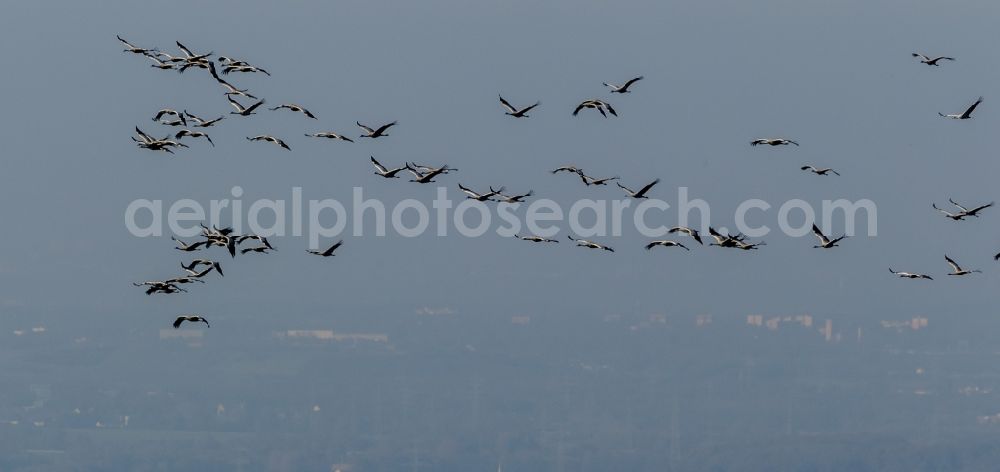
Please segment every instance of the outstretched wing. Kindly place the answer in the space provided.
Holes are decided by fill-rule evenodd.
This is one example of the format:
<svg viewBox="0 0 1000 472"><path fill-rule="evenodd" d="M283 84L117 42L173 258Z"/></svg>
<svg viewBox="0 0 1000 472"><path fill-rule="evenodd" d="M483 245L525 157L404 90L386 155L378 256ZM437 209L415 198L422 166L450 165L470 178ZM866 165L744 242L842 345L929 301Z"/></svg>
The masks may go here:
<svg viewBox="0 0 1000 472"><path fill-rule="evenodd" d="M343 240L339 240L338 242L333 245L325 251L324 251L323 255L328 256L330 255L338 248L343 244Z"/></svg>
<svg viewBox="0 0 1000 472"><path fill-rule="evenodd" d="M237 111L238 112L242 113L246 110L244 106L232 98L231 96L227 95L227 99L229 102Z"/></svg>
<svg viewBox="0 0 1000 472"><path fill-rule="evenodd" d="M447 172L449 170L447 165L442 167L434 170L427 174L425 174L423 178L428 181L432 180L435 177L443 173Z"/></svg>
<svg viewBox="0 0 1000 472"><path fill-rule="evenodd" d="M945 254L945 259L948 264L952 267L953 271L957 272L961 271L961 267L952 259L946 255Z"/></svg>
<svg viewBox="0 0 1000 472"><path fill-rule="evenodd" d="M953 214L940 208L935 205L937 204L932 203L932 208L933 208L939 212L947 216L953 216Z"/></svg>
<svg viewBox="0 0 1000 472"><path fill-rule="evenodd" d="M261 99L261 100L246 109L246 113L249 113L265 103L265 99Z"/></svg>
<svg viewBox="0 0 1000 472"><path fill-rule="evenodd" d="M640 197L645 195L651 188L660 182L660 181L659 177L657 179L640 189L635 195L636 197Z"/></svg>
<svg viewBox="0 0 1000 472"><path fill-rule="evenodd" d="M522 115L523 115L529 111L540 105L541 101L539 101L534 104L523 109L518 112Z"/></svg>
<svg viewBox="0 0 1000 472"><path fill-rule="evenodd" d="M120 35L116 35L116 38L121 42L127 47L131 49L137 49L136 47L127 41L120 37Z"/></svg>
<svg viewBox="0 0 1000 472"><path fill-rule="evenodd" d="M983 97L979 97L976 102L971 105L961 116L963 118L969 118L978 105L983 101Z"/></svg>
<svg viewBox="0 0 1000 472"><path fill-rule="evenodd" d="M499 99L503 107L504 107L511 113L516 113L517 111L514 107L501 96L498 94Z"/></svg>
<svg viewBox="0 0 1000 472"><path fill-rule="evenodd" d="M174 41L180 50L189 58L196 56L187 48L178 41Z"/></svg>
<svg viewBox="0 0 1000 472"><path fill-rule="evenodd" d="M632 79L626 82L621 88L623 90L627 89L634 83L638 81L643 79L643 76L639 76L637 77Z"/></svg>
<svg viewBox="0 0 1000 472"><path fill-rule="evenodd" d="M375 133L380 135L384 132L389 128L397 124L397 123L398 122L394 121L393 122L383 125L376 130Z"/></svg>
<svg viewBox="0 0 1000 472"><path fill-rule="evenodd" d="M951 203L962 211L967 212L969 211L969 209L959 204L953 200L954 199L949 198L949 202Z"/></svg>
<svg viewBox="0 0 1000 472"><path fill-rule="evenodd" d="M147 134L145 133L137 127L134 128L137 133L143 140L144 141L148 143L152 141L154 141L154 139Z"/></svg>
<svg viewBox="0 0 1000 472"><path fill-rule="evenodd" d="M821 243L822 244L826 244L830 241L827 238L821 231L816 224L812 224L812 231L819 239Z"/></svg>
<svg viewBox="0 0 1000 472"><path fill-rule="evenodd" d="M371 161L374 167L381 173L385 173L388 171L387 168L382 165L372 156L369 157L371 157Z"/></svg>
<svg viewBox="0 0 1000 472"><path fill-rule="evenodd" d="M990 203L979 206L966 211L968 212L966 213L973 214L974 214L982 210L993 206L995 202L990 202Z"/></svg>

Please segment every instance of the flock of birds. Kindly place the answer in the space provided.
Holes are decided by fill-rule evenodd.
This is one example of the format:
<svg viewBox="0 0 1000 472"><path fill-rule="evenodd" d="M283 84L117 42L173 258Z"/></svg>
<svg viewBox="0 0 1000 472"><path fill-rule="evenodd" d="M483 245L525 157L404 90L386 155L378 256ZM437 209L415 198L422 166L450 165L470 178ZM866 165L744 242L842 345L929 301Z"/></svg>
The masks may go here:
<svg viewBox="0 0 1000 472"><path fill-rule="evenodd" d="M266 101L236 86L219 76L237 73L257 73L270 76L269 71L245 61L223 56L215 56L214 52L196 53L176 41L180 54L172 55L155 48L138 47L118 36L125 48L124 52L143 56L153 61L152 68L182 72L192 68L206 70L223 91L225 97L234 110L229 114L244 117L254 115ZM152 120L162 126L180 128L159 139L136 126L133 140L139 148L173 154L175 149L190 147L181 140L202 138L214 147L215 143L203 129L218 125L226 116L206 120L188 112L165 108L155 113ZM231 257L253 253L266 254L276 250L266 238L255 234L237 235L231 229L202 226L201 240L189 243L175 239L178 251L189 252L216 247L225 248ZM146 295L186 293L182 285L205 283L203 277L212 272L224 276L220 262L208 259L196 259L182 266L184 274L163 280L134 283L136 287L144 287ZM423 184L436 182L435 178L459 171L447 165L433 166L404 162L402 166L388 167L371 155L370 159L375 175L388 179L396 179L405 171L413 177L408 181ZM605 186L612 182L630 199L643 199L660 180L656 179L635 190L620 183L618 176L594 177L572 164L553 169L552 174L566 173L577 176L585 186ZM482 202L520 203L534 195L533 191L509 194L504 187L478 192L458 182L458 188L470 199ZM710 246L754 251L767 243L761 241L751 243L744 234L724 234L709 226ZM947 211L932 203L933 208L956 222L969 217L979 217L980 212L991 207L993 203L967 207L950 200L957 210ZM614 107L603 99L591 98L582 101L572 110L573 117L588 109L594 110L606 118L619 116ZM540 106L540 101L524 107L514 106L502 96L497 95L504 114L514 118L529 118L528 113ZM379 139L388 136L387 130L398 124L394 121L374 127L355 121L362 133L357 138ZM813 248L832 249L848 236L830 237L813 223L812 230L819 242ZM799 146L798 142L781 136L752 139L751 146ZM287 110L317 121L317 116L300 104L285 103L267 109L271 111ZM668 234L684 235L700 245L705 243L698 229L683 226L669 228ZM637 76L621 84L603 83L612 94L627 94L644 76ZM614 252L613 248L605 244L568 235L568 240L583 248ZM248 141L270 143L290 152L291 148L283 139L267 134L245 137ZM669 248L691 249L681 242L665 239L648 242L644 249ZM308 137L354 142L352 138L333 130L304 134ZM970 118L983 99L979 98L962 113L954 114L937 113L943 117L962 120ZM208 326L208 321L202 315L186 314L176 318L172 326L177 329L185 322L201 322ZM344 244L341 239L324 250L306 250L311 255L330 258ZM804 165L800 169L820 176L841 175L833 168ZM952 270L948 275L963 276L982 271L964 269L946 254L945 259ZM934 57L913 53L924 65L939 66L940 61L954 61L951 57ZM901 278L933 280L929 275L890 269L891 273ZM534 235L516 235L517 239L538 243L558 243L558 240ZM247 241L255 241L257 246L241 247ZM247 106L234 98L254 101ZM1000 252L993 259L1000 260Z"/></svg>

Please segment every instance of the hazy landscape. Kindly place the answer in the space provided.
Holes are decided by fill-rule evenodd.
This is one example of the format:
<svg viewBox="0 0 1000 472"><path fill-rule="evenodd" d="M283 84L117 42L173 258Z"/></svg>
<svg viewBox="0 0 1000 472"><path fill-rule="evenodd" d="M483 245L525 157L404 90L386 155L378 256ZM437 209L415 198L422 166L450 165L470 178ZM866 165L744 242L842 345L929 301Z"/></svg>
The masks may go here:
<svg viewBox="0 0 1000 472"><path fill-rule="evenodd" d="M997 313L1000 236L996 191L1000 60L994 52L1000 3L978 0L938 3L839 1L479 1L363 2L12 3L0 18L0 58L5 64L0 165L0 443L0 471L878 471L996 470L1000 459L1000 318ZM526 224L510 235L496 229L511 199L519 222L541 201L564 212L545 235ZM481 234L464 234L455 206L481 203L493 220ZM208 213L176 226L177 207L208 208L222 200L229 205L216 222ZM429 230L406 235L437 198L454 205L447 219L430 210ZM357 196L384 204L389 230L379 235L378 212L354 213ZM345 229L326 233L340 215L312 210L329 200L345 203ZM600 211L627 202L621 231L586 231L615 224ZM824 212L836 201L868 205L860 212ZM288 214L251 207L288 202ZM649 236L650 227L688 229Z"/></svg>

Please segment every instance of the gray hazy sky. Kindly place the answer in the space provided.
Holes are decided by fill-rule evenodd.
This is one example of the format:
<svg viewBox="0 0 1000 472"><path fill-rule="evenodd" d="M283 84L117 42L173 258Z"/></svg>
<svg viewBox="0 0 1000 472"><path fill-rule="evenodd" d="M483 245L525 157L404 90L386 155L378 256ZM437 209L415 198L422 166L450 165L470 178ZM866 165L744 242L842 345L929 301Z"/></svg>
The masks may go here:
<svg viewBox="0 0 1000 472"><path fill-rule="evenodd" d="M995 53L1000 5L991 1L926 2L802 1L744 2L581 1L429 2L172 2L168 4L21 2L7 5L0 21L0 49L4 66L0 200L6 250L0 251L0 299L4 310L37 310L79 317L127 317L133 325L154 324L178 312L201 312L227 321L281 314L281 326L339 314L442 306L477 315L543 314L550 311L705 313L868 313L991 315L1000 268L990 257L1000 249L999 214L989 210L973 221L949 222L930 209L931 202L988 202L996 198L999 61ZM460 167L460 173L439 180L454 193L458 181L477 188L499 185L568 203L578 198L618 198L618 188L585 188L574 178L547 173L557 165L574 163L596 174L620 175L628 186L661 177L653 195L673 203L680 185L712 204L714 224L731 227L734 208L746 198L763 198L776 206L788 199L870 198L878 204L878 238L852 238L834 251L813 250L814 239L770 234L767 247L752 253L698 247L690 252L645 252L638 234L605 240L617 254L590 252L567 245L535 245L490 235L480 238L349 238L338 258L322 260L304 255L305 240L277 239L278 254L225 260L227 276L181 297L146 297L128 282L171 276L182 258L167 238L134 239L124 228L122 214L132 199L226 198L234 184L245 188L244 200L289 197L292 186L303 186L306 198L349 198L355 184L390 204L411 196L430 203L435 187L379 179L371 174L370 153L388 164L414 160ZM233 117L220 89L203 70L179 74L152 69L142 56L122 54L114 35L173 53L176 39L196 50L248 59L274 74L233 76L230 80L275 104L297 102L319 115L318 123L292 113L265 112L250 118ZM134 125L163 134L149 119L161 106L228 118L210 131L217 148L197 142L174 158L137 149L128 138ZM302 133L330 129L356 136L355 119L369 124L399 120L389 138L353 144L304 139ZM607 97L622 116L605 120L594 114L570 117L574 104L589 97ZM505 117L496 99L498 91L517 105L543 102L527 121ZM955 280L945 276L944 252L986 274ZM972 121L942 120L935 112L960 112L980 94L987 99ZM750 148L749 139L774 135L797 139L799 148ZM617 82L644 74L631 95L609 97L600 82ZM914 51L955 56L957 61L932 69L909 57ZM243 139L262 132L288 139L293 153ZM939 275L934 282L899 280L889 275L886 267ZM804 163L835 167L843 177L820 178L798 171ZM776 226L777 208L752 221Z"/></svg>

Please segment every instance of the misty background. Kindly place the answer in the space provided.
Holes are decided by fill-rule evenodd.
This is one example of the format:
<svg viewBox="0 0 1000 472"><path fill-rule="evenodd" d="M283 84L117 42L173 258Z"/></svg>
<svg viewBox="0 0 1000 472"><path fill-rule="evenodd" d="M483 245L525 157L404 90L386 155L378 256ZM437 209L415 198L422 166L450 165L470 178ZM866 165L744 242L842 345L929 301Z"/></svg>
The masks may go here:
<svg viewBox="0 0 1000 472"><path fill-rule="evenodd" d="M1000 248L995 214L957 223L940 217L930 203L993 201L995 193L998 62L995 2L599 2L430 2L409 2L90 4L42 2L8 4L0 21L0 54L4 67L0 201L5 247L0 253L0 350L6 372L0 421L10 470L52 467L74 457L104 470L177 469L179 456L99 445L126 441L189 441L189 434L242 433L217 442L212 463L195 457L185 470L207 467L254 470L326 469L335 462L366 470L506 470L606 470L624 462L637 470L698 469L731 445L741 452L722 464L816 470L799 455L772 457L774 444L750 445L771 433L841 459L869 446L850 442L871 434L892 444L920 440L930 468L975 468L957 448L977 444L962 435L997 432L976 418L1000 413L994 393L971 405L951 398L965 386L992 390L997 272L992 257ZM777 207L786 200L871 199L878 205L878 237L851 237L834 250L814 250L814 237L792 238L773 231L760 251L643 251L646 240L631 230L619 238L598 238L617 253L486 237L350 237L332 260L306 256L304 238L275 238L276 254L221 259L227 274L180 296L146 296L129 282L170 277L188 257L163 238L135 238L124 228L124 210L133 199L229 199L232 186L243 187L245 207L256 198L289 199L292 187L302 187L305 199L350 199L354 185L390 206L409 197L430 203L437 187L372 176L369 154L390 166L406 161L458 167L460 172L436 179L458 200L457 182L477 189L502 185L569 205L578 198L621 198L620 189L584 187L574 176L548 174L555 167L572 163L597 176L619 175L630 188L661 177L651 195L674 204L677 186L712 204L712 225L733 227L732 215L741 201L757 197L774 205L768 213L752 212L749 223L777 227ZM274 74L230 74L226 79L275 105L297 102L319 116L318 122L285 111L238 118L206 71L156 71L143 56L122 53L115 36L175 54L175 39L195 50L248 60ZM158 137L169 130L148 120L164 106L223 121L208 130L217 147L196 140L175 156L142 151L128 138L136 125ZM350 143L302 137L302 133L331 130L356 137L355 120L372 125L398 120L389 137ZM177 313L203 313L214 326L197 339L160 337ZM388 342L292 341L288 329L387 334ZM746 323L751 315L814 317L812 327L770 329ZM582 99L607 99L621 116L569 115ZM147 436L94 436L96 421L121 426L124 415ZM504 116L497 94L520 106L542 101L526 120ZM750 139L773 136L795 139L802 147L751 148ZM984 275L945 277L944 253ZM986 98L971 121L945 120L936 113L960 113L981 94ZM608 94L601 82L619 82L645 75L627 95ZM243 137L270 133L289 142L291 153ZM927 329L885 328L881 320L929 319ZM935 281L906 281L889 275L887 268L934 274ZM919 64L911 52L956 57L938 68ZM843 176L819 177L798 170L803 164L834 167ZM897 410L918 391L936 392L924 403ZM860 468L902 464L885 459L854 464ZM811 419L820 405L837 405L829 416ZM840 337L815 332L829 319ZM61 450L61 460L27 450ZM842 436L802 439L801 431Z"/></svg>

